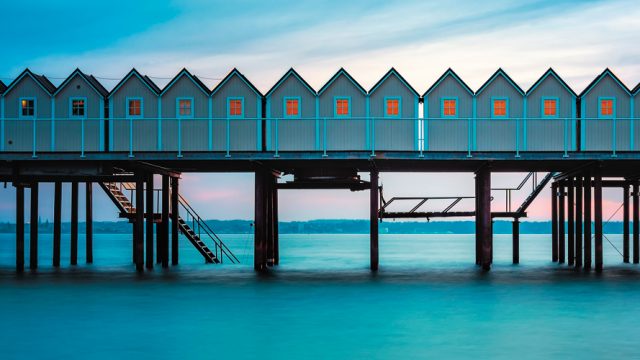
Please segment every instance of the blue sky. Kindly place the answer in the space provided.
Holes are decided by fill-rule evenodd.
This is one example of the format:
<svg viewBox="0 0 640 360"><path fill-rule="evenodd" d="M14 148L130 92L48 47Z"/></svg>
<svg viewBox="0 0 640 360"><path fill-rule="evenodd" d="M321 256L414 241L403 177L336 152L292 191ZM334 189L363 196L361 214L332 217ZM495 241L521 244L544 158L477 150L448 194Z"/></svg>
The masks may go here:
<svg viewBox="0 0 640 360"><path fill-rule="evenodd" d="M3 2L3 31L0 38L12 56L0 56L0 78L7 84L27 66L37 73L45 73L57 85L76 67L98 76L108 89L134 66L162 86L183 67L187 67L212 88L233 66L239 68L261 91L266 92L288 68L294 67L318 90L339 67L344 67L368 89L393 65L420 92L426 90L448 67L452 67L473 89L477 89L498 67L503 67L522 88L528 88L550 65L579 93L604 67L609 67L631 88L640 80L640 6L637 1L460 1L449 3L430 1L232 1L185 0L161 2L160 1L30 1L28 5L17 2ZM187 175L184 181L192 201L205 217L228 218L252 218L252 177L248 175L209 176ZM335 217L362 218L367 216L367 195L333 192L294 192L281 195L282 220ZM429 175L411 176L383 174L386 191L392 194L419 195L469 194L473 191L472 176L445 177ZM1 188L0 221L13 220L13 198L11 190ZM99 219L112 219L116 216L103 198L104 205L95 216ZM493 181L518 182L520 176L507 176Z"/></svg>

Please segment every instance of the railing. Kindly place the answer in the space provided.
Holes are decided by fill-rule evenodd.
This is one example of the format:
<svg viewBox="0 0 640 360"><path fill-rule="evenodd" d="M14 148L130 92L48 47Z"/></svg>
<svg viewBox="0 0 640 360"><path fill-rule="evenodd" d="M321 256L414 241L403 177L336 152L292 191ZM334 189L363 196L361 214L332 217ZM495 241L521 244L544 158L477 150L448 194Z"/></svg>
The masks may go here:
<svg viewBox="0 0 640 360"><path fill-rule="evenodd" d="M512 191L520 191L529 180L531 179L532 190L530 191L535 191L538 184L538 177L536 172L529 172L523 179L516 187L502 188L491 188L492 191L505 191L505 212L512 212Z"/></svg>
<svg viewBox="0 0 640 360"><path fill-rule="evenodd" d="M492 152L513 153L516 158L523 152L549 152L560 153L565 157L576 151L608 152L614 157L620 152L640 150L640 125L637 118L585 119L559 118L372 118L330 118L303 118L239 119L233 118L211 119L207 118L121 119L1 119L0 134L0 152L29 152L34 158L40 153L76 153L82 158L85 154L108 151L126 153L133 158L139 153L157 152L172 153L180 159L185 152L210 152L223 153L227 158L238 152L262 152L264 138L266 151L276 158L283 152L313 152L327 158L332 152L347 151L367 152L373 157L378 152L396 152L414 153L420 156L432 152L460 152L471 158L475 153Z"/></svg>

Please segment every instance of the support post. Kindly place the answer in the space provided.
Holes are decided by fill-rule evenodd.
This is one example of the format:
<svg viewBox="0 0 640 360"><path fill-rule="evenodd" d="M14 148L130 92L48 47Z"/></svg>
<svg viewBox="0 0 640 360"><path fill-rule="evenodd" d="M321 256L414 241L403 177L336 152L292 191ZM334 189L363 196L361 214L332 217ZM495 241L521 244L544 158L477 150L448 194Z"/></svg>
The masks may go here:
<svg viewBox="0 0 640 360"><path fill-rule="evenodd" d="M146 194L145 202L146 218L146 244L145 251L146 249L145 260L147 269L153 269L154 257L154 235L153 231L154 217L154 208L153 201L154 195L153 174L148 174L146 181L146 186L145 190Z"/></svg>
<svg viewBox="0 0 640 360"><path fill-rule="evenodd" d="M140 272L144 270L144 198L144 178L142 175L138 175L136 179L136 188L135 192L136 202L135 206L136 210L135 227L134 225L135 232L134 239L136 254L135 258L136 270Z"/></svg>
<svg viewBox="0 0 640 360"><path fill-rule="evenodd" d="M24 232L25 228L24 205L24 188L21 184L17 184L16 187L16 271L20 272L24 271Z"/></svg>
<svg viewBox="0 0 640 360"><path fill-rule="evenodd" d="M513 264L519 264L519 236L520 234L519 227L520 221L519 223L519 218L514 218L512 225L512 242L513 260Z"/></svg>
<svg viewBox="0 0 640 360"><path fill-rule="evenodd" d="M93 227L92 188L92 182L85 182L85 217L86 229L85 233L86 241L85 254L86 252L86 264L93 264Z"/></svg>
<svg viewBox="0 0 640 360"><path fill-rule="evenodd" d="M278 205L278 195L277 182L277 178L274 177L273 196L273 220L274 232L273 230L274 236L274 265L279 265L279 228Z"/></svg>
<svg viewBox="0 0 640 360"><path fill-rule="evenodd" d="M637 181L633 185L633 247L633 263L637 265L640 261L640 192L639 194L640 187Z"/></svg>
<svg viewBox="0 0 640 360"><path fill-rule="evenodd" d="M480 266L481 264L482 253L481 248L480 222L478 220L478 209L480 209L479 197L476 195L479 194L479 181L477 181L477 176L476 174L475 187L475 212L476 216L475 227L475 249L476 265Z"/></svg>
<svg viewBox="0 0 640 360"><path fill-rule="evenodd" d="M60 267L61 236L61 223L62 201L62 183L58 181L54 185L54 214L53 237L53 267Z"/></svg>
<svg viewBox="0 0 640 360"><path fill-rule="evenodd" d="M583 229L583 179L580 175L574 183L576 190L575 215L576 220L575 225L575 264L576 268L581 268L583 261L583 247L582 245Z"/></svg>
<svg viewBox="0 0 640 360"><path fill-rule="evenodd" d="M486 271L490 270L492 253L492 235L491 230L492 226L491 209L491 173L488 166L484 166L476 172L477 191L476 196L479 205L476 209L476 221L478 226L477 229L476 238L479 238L481 247L481 263L482 269Z"/></svg>
<svg viewBox="0 0 640 360"><path fill-rule="evenodd" d="M561 265L565 263L565 200L565 188L563 183L561 182L558 189L559 190L558 219L558 261Z"/></svg>
<svg viewBox="0 0 640 360"><path fill-rule="evenodd" d="M558 259L558 193L558 187L556 182L552 183L551 194L552 192L551 201L552 239L552 261L557 263Z"/></svg>
<svg viewBox="0 0 640 360"><path fill-rule="evenodd" d="M594 175L594 227L595 237L594 241L595 257L595 271L602 271L603 265L603 234L602 211L602 178L600 169L596 168Z"/></svg>
<svg viewBox="0 0 640 360"><path fill-rule="evenodd" d="M262 271L266 270L266 241L265 237L266 233L266 218L265 210L266 206L265 201L266 195L265 182L264 178L266 177L264 170L258 169L255 173L255 208L254 231L254 271Z"/></svg>
<svg viewBox="0 0 640 360"><path fill-rule="evenodd" d="M584 178L584 269L591 269L592 263L592 256L591 254L592 244L592 186L591 173L587 171Z"/></svg>
<svg viewBox="0 0 640 360"><path fill-rule="evenodd" d="M178 265L179 261L178 225L179 213L179 178L174 176L171 180L171 261L172 265Z"/></svg>
<svg viewBox="0 0 640 360"><path fill-rule="evenodd" d="M377 170L373 169L370 173L370 267L372 271L377 271L379 267L379 227L378 222L379 200L379 174Z"/></svg>
<svg viewBox="0 0 640 360"><path fill-rule="evenodd" d="M36 270L38 266L38 221L39 223L38 214L38 192L39 185L36 181L29 186L31 186L30 197L30 270Z"/></svg>
<svg viewBox="0 0 640 360"><path fill-rule="evenodd" d="M169 201L170 197L169 190L169 175L162 175L162 215L161 213L162 221L162 251L162 258L161 260L163 268L167 268L169 264L169 208L170 206Z"/></svg>
<svg viewBox="0 0 640 360"><path fill-rule="evenodd" d="M575 259L575 210L575 202L574 179L570 177L567 182L568 193L567 196L567 218L568 222L567 227L567 242L568 248L567 250L568 254L567 258L569 266L573 266Z"/></svg>
<svg viewBox="0 0 640 360"><path fill-rule="evenodd" d="M269 173L265 178L266 200L265 198L266 208L266 262L267 266L273 266L274 262L274 236L273 229L274 231L273 220L273 176Z"/></svg>
<svg viewBox="0 0 640 360"><path fill-rule="evenodd" d="M629 263L630 258L629 227L630 214L629 203L629 184L625 184L623 187L623 263Z"/></svg>
<svg viewBox="0 0 640 360"><path fill-rule="evenodd" d="M78 182L71 182L71 218L70 251L70 265L77 265L78 239L78 192L79 186Z"/></svg>

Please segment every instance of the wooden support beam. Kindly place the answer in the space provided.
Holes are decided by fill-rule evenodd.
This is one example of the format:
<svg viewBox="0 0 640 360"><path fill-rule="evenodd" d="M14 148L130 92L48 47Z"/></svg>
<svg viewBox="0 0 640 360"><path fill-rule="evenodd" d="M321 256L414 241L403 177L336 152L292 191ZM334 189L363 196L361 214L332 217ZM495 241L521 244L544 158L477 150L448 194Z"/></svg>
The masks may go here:
<svg viewBox="0 0 640 360"><path fill-rule="evenodd" d="M162 220L162 238L162 246L161 253L162 251L162 256L161 260L163 269L169 267L169 228L170 188L170 178L166 175L162 175L162 211L161 216Z"/></svg>
<svg viewBox="0 0 640 360"><path fill-rule="evenodd" d="M86 229L85 233L86 239L86 245L85 249L86 257L86 264L93 264L93 210L92 206L93 202L92 189L92 182L85 182L85 217Z"/></svg>
<svg viewBox="0 0 640 360"><path fill-rule="evenodd" d="M178 229L179 207L179 177L172 177L171 180L171 261L172 265L178 265L179 261L179 238Z"/></svg>
<svg viewBox="0 0 640 360"><path fill-rule="evenodd" d="M520 222L518 218L514 218L512 225L512 252L513 264L519 264L519 237L520 233L519 228Z"/></svg>
<svg viewBox="0 0 640 360"><path fill-rule="evenodd" d="M39 185L36 181L30 185L30 270L36 270L38 266L38 224L39 220L38 215L39 206L38 205L39 190Z"/></svg>
<svg viewBox="0 0 640 360"><path fill-rule="evenodd" d="M278 194L277 179L278 178L274 177L274 182L275 184L273 190L273 220L274 232L273 230L274 236L274 265L279 265L279 227L278 204Z"/></svg>
<svg viewBox="0 0 640 360"><path fill-rule="evenodd" d="M79 189L78 182L75 181L71 183L71 214L70 255L70 265L77 265L78 241L78 193Z"/></svg>
<svg viewBox="0 0 640 360"><path fill-rule="evenodd" d="M273 176L270 174L268 174L265 179L266 199L265 198L266 206L266 262L267 266L273 266L274 262L274 244L273 229L274 231L273 222Z"/></svg>
<svg viewBox="0 0 640 360"><path fill-rule="evenodd" d="M135 225L134 227L135 231L134 240L136 252L135 260L136 270L140 272L144 270L144 209L144 176L138 176L136 180L135 201L135 206L136 210L135 217Z"/></svg>
<svg viewBox="0 0 640 360"><path fill-rule="evenodd" d="M567 246L568 244L567 254L568 266L574 266L575 256L575 207L574 209L575 203L574 178L570 177L567 181L567 187L568 191L567 198L567 238Z"/></svg>
<svg viewBox="0 0 640 360"><path fill-rule="evenodd" d="M625 184L623 187L623 263L629 263L630 259L630 238L629 227L630 215L629 198L630 194L629 188L629 184Z"/></svg>
<svg viewBox="0 0 640 360"><path fill-rule="evenodd" d="M20 272L24 271L24 234L25 230L24 201L24 186L19 184L15 186L16 188L16 271Z"/></svg>
<svg viewBox="0 0 640 360"><path fill-rule="evenodd" d="M484 271L490 270L493 250L492 242L491 205L491 173L489 168L486 165L476 172L477 191L476 196L478 200L478 208L476 208L476 221L478 224L478 231L475 237L480 238L481 252L481 265Z"/></svg>
<svg viewBox="0 0 640 360"><path fill-rule="evenodd" d="M640 185L638 182L634 182L633 185L633 243L633 263L637 265L640 261Z"/></svg>
<svg viewBox="0 0 640 360"><path fill-rule="evenodd" d="M564 265L565 261L565 204L565 188L563 183L560 183L558 188L559 192L558 197L559 201L558 206L558 262Z"/></svg>
<svg viewBox="0 0 640 360"><path fill-rule="evenodd" d="M153 174L148 174L146 181L145 195L146 225L146 244L145 248L146 252L145 255L146 269L153 269L154 261L154 233L153 229L154 219L154 206L153 201L154 197L154 193Z"/></svg>
<svg viewBox="0 0 640 360"><path fill-rule="evenodd" d="M575 264L576 268L581 268L583 263L583 248L582 244L583 230L583 188L584 184L582 176L576 178L574 184L576 188L575 209L575 217L576 221L575 224Z"/></svg>
<svg viewBox="0 0 640 360"><path fill-rule="evenodd" d="M266 270L266 238L266 217L265 210L266 206L265 201L266 196L265 181L264 179L266 175L264 170L258 169L255 173L255 201L254 236L254 271L262 271Z"/></svg>
<svg viewBox="0 0 640 360"><path fill-rule="evenodd" d="M481 248L480 222L478 220L478 212L480 208L479 197L475 196L474 199L475 202L474 215L476 219L475 224L475 255L476 265L480 266L481 264L482 253ZM477 195L479 192L479 181L477 181L477 174L474 183L475 188L473 192Z"/></svg>
<svg viewBox="0 0 640 360"><path fill-rule="evenodd" d="M584 178L584 222L583 226L584 230L583 242L584 248L584 265L583 263L585 269L591 269L592 263L591 248L592 250L592 184L591 173L587 171Z"/></svg>
<svg viewBox="0 0 640 360"><path fill-rule="evenodd" d="M61 238L61 224L62 202L62 183L59 181L54 183L54 213L53 236L53 267L60 267Z"/></svg>
<svg viewBox="0 0 640 360"><path fill-rule="evenodd" d="M552 233L552 261L557 263L558 259L558 187L556 182L553 182L551 190L551 211Z"/></svg>
<svg viewBox="0 0 640 360"><path fill-rule="evenodd" d="M379 173L376 169L370 171L370 269L373 271L377 271L379 267L379 224L378 220L379 202Z"/></svg>
<svg viewBox="0 0 640 360"><path fill-rule="evenodd" d="M602 207L602 188L601 184L602 180L601 169L597 167L594 171L594 231L595 235L594 239L595 261L595 271L602 271L603 267L603 230Z"/></svg>

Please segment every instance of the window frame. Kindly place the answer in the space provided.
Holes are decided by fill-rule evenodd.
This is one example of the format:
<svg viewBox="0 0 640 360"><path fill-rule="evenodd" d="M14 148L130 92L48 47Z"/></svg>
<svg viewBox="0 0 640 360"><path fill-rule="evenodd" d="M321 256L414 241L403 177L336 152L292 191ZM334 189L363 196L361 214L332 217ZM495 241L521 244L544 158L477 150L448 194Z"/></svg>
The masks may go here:
<svg viewBox="0 0 640 360"><path fill-rule="evenodd" d="M37 98L35 97L20 97L18 100L18 118L21 119L35 119L37 116ZM22 101L25 100L29 101L29 100L33 101L33 115L23 115Z"/></svg>
<svg viewBox="0 0 640 360"><path fill-rule="evenodd" d="M176 118L185 119L193 119L194 117L194 98L192 97L177 97L176 100ZM180 101L183 101L186 100L190 101L190 115L182 115L180 112L181 108L180 105Z"/></svg>
<svg viewBox="0 0 640 360"><path fill-rule="evenodd" d="M283 118L294 119L300 119L302 110L301 105L301 97L291 96L286 96L288 97L283 97ZM287 114L287 101L290 100L296 100L298 108L297 106L298 113L295 115L291 115Z"/></svg>
<svg viewBox="0 0 640 360"><path fill-rule="evenodd" d="M245 118L245 101L244 97L227 97L226 102L226 114L228 118L232 118L239 119ZM238 100L241 102L241 114L239 115L231 115L230 110L231 110L230 105L231 101L235 101Z"/></svg>
<svg viewBox="0 0 640 360"><path fill-rule="evenodd" d="M440 103L440 117L443 118L458 118L459 116L459 102L458 97L442 97ZM445 101L449 101L451 100L455 101L455 115L445 115L444 112L445 108L444 103L445 105Z"/></svg>
<svg viewBox="0 0 640 360"><path fill-rule="evenodd" d="M87 99L86 97L70 97L69 100L69 119L86 119L88 110ZM77 100L81 100L84 101L84 115L74 115L73 112L73 102Z"/></svg>
<svg viewBox="0 0 640 360"><path fill-rule="evenodd" d="M560 107L560 99L557 97L541 97L541 108L540 117L543 118L557 118L559 117ZM547 100L551 100L555 101L555 115L549 115L545 114L545 101L549 101Z"/></svg>
<svg viewBox="0 0 640 360"><path fill-rule="evenodd" d="M333 103L334 117L337 118L350 118L352 113L352 106L351 97L349 96L335 96L333 99ZM347 100L348 106L348 113L346 114L340 114L340 116L337 112L337 101L340 100Z"/></svg>
<svg viewBox="0 0 640 360"><path fill-rule="evenodd" d="M383 108L383 112L384 118L396 118L394 119L402 118L402 97L398 96L392 96L388 97L384 97ZM388 106L387 102L390 100L397 100L398 102L398 114L396 115L389 115L387 112Z"/></svg>
<svg viewBox="0 0 640 360"><path fill-rule="evenodd" d="M136 119L143 118L144 116L144 98L142 97L127 97L126 99L125 106L125 110L126 118L129 119ZM140 115L131 115L129 112L130 106L130 101L134 101L136 100L140 100Z"/></svg>
<svg viewBox="0 0 640 360"><path fill-rule="evenodd" d="M509 98L507 97L491 97L490 109L491 119L505 119L509 117ZM504 99L505 103L505 115L496 115L495 112L495 106L494 108L495 101L499 101Z"/></svg>
<svg viewBox="0 0 640 360"><path fill-rule="evenodd" d="M598 101L597 106L598 110L598 118L607 119L611 119L616 117L617 111L616 97L598 97ZM612 101L612 114L610 115L603 115L602 112L602 101L605 100L603 101L610 100Z"/></svg>

